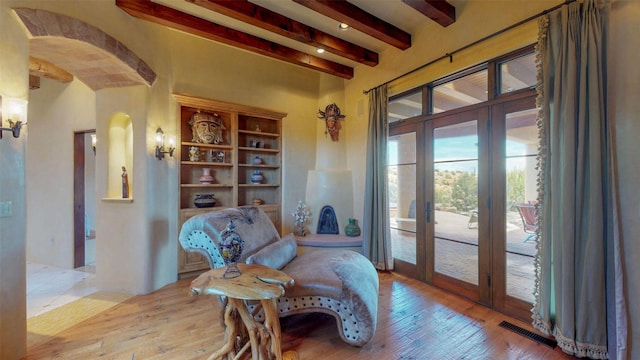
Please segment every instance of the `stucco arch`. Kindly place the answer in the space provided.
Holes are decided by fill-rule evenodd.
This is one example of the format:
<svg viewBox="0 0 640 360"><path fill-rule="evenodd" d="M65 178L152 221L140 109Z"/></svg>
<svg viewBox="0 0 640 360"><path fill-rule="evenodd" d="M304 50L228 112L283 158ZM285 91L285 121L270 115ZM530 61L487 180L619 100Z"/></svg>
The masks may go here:
<svg viewBox="0 0 640 360"><path fill-rule="evenodd" d="M156 76L155 72L142 60L122 43L99 29L80 20L44 10L25 8L17 8L13 10L22 22L29 34L30 55L39 58L46 60L74 75L94 91L105 88L139 85L143 84L150 86L154 83Z"/></svg>

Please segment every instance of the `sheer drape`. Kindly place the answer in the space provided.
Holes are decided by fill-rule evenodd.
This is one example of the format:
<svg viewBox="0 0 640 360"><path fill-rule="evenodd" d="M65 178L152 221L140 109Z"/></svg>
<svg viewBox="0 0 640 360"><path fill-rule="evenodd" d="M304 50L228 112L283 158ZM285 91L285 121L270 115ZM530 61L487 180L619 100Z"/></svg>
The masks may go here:
<svg viewBox="0 0 640 360"><path fill-rule="evenodd" d="M540 108L538 120L541 142L539 157L538 253L536 259L536 298L533 310L533 326L545 333L554 335L560 347L566 352L582 357L607 358L607 295L617 286L607 283L606 277L608 245L619 244L617 215L616 178L613 162L611 137L614 129L606 117L606 37L608 5L594 0L585 0L584 4L574 2L541 18L538 48L538 104Z"/></svg>
<svg viewBox="0 0 640 360"><path fill-rule="evenodd" d="M362 226L363 248L363 254L369 258L378 270L393 270L393 259L391 253L391 247L388 211L387 186L387 173L386 169L388 124L387 119L387 85L385 84L369 91L369 122L367 148L364 211Z"/></svg>

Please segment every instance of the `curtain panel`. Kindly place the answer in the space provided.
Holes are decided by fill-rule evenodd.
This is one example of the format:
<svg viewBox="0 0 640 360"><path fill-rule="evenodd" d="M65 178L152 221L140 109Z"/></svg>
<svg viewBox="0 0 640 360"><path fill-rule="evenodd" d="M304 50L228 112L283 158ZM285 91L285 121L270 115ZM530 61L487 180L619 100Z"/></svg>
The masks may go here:
<svg viewBox="0 0 640 360"><path fill-rule="evenodd" d="M608 333L616 330L607 327L607 294L615 293L622 285L621 272L615 284L607 283L607 270L616 256L611 256L607 264L607 251L615 248L610 244L620 244L616 229L620 226L617 219L616 174L613 162L611 135L614 130L606 116L606 31L608 27L608 2L585 0L583 4L574 2L541 17L539 24L538 57L538 122L540 141L538 160L539 173L538 186L538 245L536 259L536 286L533 319L534 327L546 334L553 334L562 350L575 356L602 359L608 358Z"/></svg>
<svg viewBox="0 0 640 360"><path fill-rule="evenodd" d="M369 91L369 119L365 183L364 210L362 225L363 254L369 258L378 270L393 270L393 265L388 208L387 183L387 173L386 169L388 128L387 111L388 98L387 93L387 83Z"/></svg>

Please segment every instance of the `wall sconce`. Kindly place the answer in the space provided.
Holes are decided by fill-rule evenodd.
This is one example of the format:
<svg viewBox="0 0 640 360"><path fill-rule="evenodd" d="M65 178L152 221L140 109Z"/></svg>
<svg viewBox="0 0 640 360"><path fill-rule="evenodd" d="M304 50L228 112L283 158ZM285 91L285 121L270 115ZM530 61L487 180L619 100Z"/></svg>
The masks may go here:
<svg viewBox="0 0 640 360"><path fill-rule="evenodd" d="M171 158L175 149L175 138L169 136L169 146L168 150L165 150L164 141L164 134L161 128L158 128L156 132L156 142L155 155L158 160L162 160L167 152Z"/></svg>
<svg viewBox="0 0 640 360"><path fill-rule="evenodd" d="M3 100L0 96L0 105L2 111L0 115L0 139L2 139L2 133L5 131L11 131L14 138L18 138L20 135L20 131L23 126L27 125L26 119L27 109L27 101L22 99L6 97ZM8 128L3 127L4 122L2 120L6 118L9 125Z"/></svg>
<svg viewBox="0 0 640 360"><path fill-rule="evenodd" d="M97 134L93 133L89 136L91 136L91 144L94 155L96 155L96 146L97 140L96 135Z"/></svg>

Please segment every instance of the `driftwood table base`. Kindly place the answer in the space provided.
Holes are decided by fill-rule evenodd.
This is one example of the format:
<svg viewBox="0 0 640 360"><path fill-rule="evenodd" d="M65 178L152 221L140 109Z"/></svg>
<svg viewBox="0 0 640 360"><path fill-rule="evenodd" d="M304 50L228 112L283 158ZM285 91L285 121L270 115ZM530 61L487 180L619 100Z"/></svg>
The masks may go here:
<svg viewBox="0 0 640 360"><path fill-rule="evenodd" d="M293 279L280 271L259 265L237 264L242 276L230 279L223 278L224 268L214 269L202 274L192 282L191 287L193 294L210 294L226 296L227 302L223 316L226 328L225 337L225 343L223 347L210 356L209 360L220 359L233 360L242 358L250 349L253 360L298 360L297 352L288 351L283 355L281 351L281 335L276 303L276 299L284 294L284 287L293 285ZM245 300L259 301L264 314L264 321L257 321L247 306Z"/></svg>

